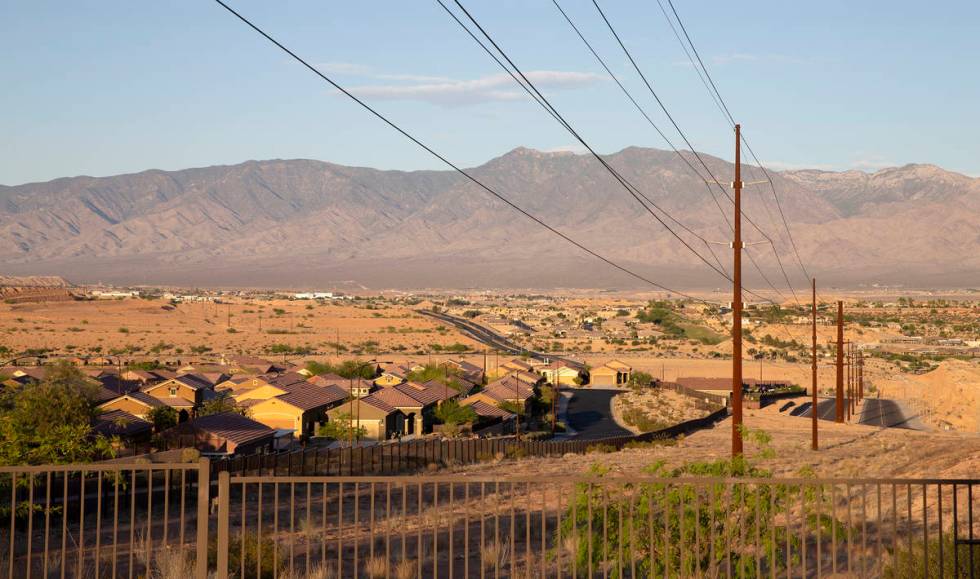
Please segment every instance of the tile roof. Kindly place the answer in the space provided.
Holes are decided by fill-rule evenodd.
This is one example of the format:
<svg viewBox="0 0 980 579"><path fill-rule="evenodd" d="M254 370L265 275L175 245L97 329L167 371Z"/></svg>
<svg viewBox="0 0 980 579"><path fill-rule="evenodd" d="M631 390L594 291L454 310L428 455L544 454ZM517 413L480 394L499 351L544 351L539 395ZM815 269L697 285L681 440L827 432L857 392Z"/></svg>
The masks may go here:
<svg viewBox="0 0 980 579"><path fill-rule="evenodd" d="M490 384L481 392L498 401L513 400L519 399L526 400L531 397L534 393L533 389L526 384L514 381L508 382L502 380Z"/></svg>
<svg viewBox="0 0 980 579"><path fill-rule="evenodd" d="M489 404L481 400L477 400L468 405L475 411L477 415L483 417L508 419L514 417L514 414L495 406Z"/></svg>
<svg viewBox="0 0 980 579"><path fill-rule="evenodd" d="M127 412L120 410L112 410L100 414L97 418L93 430L97 433L109 436L130 436L151 430L153 425L149 422Z"/></svg>
<svg viewBox="0 0 980 579"><path fill-rule="evenodd" d="M174 377L173 380L181 383L195 390L209 388L214 385L206 377L195 374L185 374Z"/></svg>
<svg viewBox="0 0 980 579"><path fill-rule="evenodd" d="M422 402L406 393L394 387L383 388L370 396L378 399L393 407L400 408L420 408L426 405Z"/></svg>
<svg viewBox="0 0 980 579"><path fill-rule="evenodd" d="M347 392L333 385L323 387L305 382L289 384L287 393L276 397L276 398L305 411L324 406L347 399Z"/></svg>
<svg viewBox="0 0 980 579"><path fill-rule="evenodd" d="M196 431L203 431L239 445L268 437L273 437L275 431L263 424L233 412L228 412L196 418L189 422L189 427Z"/></svg>
<svg viewBox="0 0 980 579"><path fill-rule="evenodd" d="M138 390L124 394L116 399L125 397L144 404L152 408L163 406L163 401L155 397Z"/></svg>
<svg viewBox="0 0 980 579"><path fill-rule="evenodd" d="M444 396L441 394L442 386L441 383L438 388L434 388L426 384L421 384L414 382L407 382L391 387L400 391L416 400L425 406L436 403L444 399Z"/></svg>

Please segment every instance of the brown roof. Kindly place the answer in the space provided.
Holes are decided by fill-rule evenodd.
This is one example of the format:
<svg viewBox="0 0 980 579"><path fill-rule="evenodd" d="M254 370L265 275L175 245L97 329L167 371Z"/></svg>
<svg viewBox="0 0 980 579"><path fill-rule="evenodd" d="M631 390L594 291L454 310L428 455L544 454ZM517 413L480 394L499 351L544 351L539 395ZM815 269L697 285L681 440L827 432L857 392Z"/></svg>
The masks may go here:
<svg viewBox="0 0 980 579"><path fill-rule="evenodd" d="M308 381L317 385L324 386L331 384L339 385L343 386L347 389L349 389L349 384L350 380L334 374L323 374L315 376L309 378Z"/></svg>
<svg viewBox="0 0 980 579"><path fill-rule="evenodd" d="M247 443L267 437L273 437L275 431L263 424L233 412L228 412L196 418L189 423L189 427L196 431L200 431L208 433L239 445Z"/></svg>
<svg viewBox="0 0 980 579"><path fill-rule="evenodd" d="M487 385L484 391L499 391L503 393L511 399L518 395L524 398L532 396L534 392L533 386L534 384L528 381L512 375L508 375Z"/></svg>
<svg viewBox="0 0 980 579"><path fill-rule="evenodd" d="M384 388L371 395L373 397L384 402L392 407L401 408L420 408L426 405L417 399L394 387L389 388Z"/></svg>
<svg viewBox="0 0 980 579"><path fill-rule="evenodd" d="M443 387L440 383L438 387L432 387L429 383L421 384L414 382L407 382L388 388L395 389L404 393L416 400L424 406L436 403L446 398L442 393ZM451 389L452 394L456 393Z"/></svg>
<svg viewBox="0 0 980 579"><path fill-rule="evenodd" d="M731 391L732 383L732 378L728 377L722 378L690 377L680 377L675 381L681 385L696 390L706 390ZM787 384L789 382L783 381L760 381L754 378L743 378L743 385L749 387L760 385L778 386Z"/></svg>
<svg viewBox="0 0 980 579"><path fill-rule="evenodd" d="M508 419L514 417L514 414L506 411L498 407L486 403L481 400L476 400L469 404L468 405L474 410L478 416L492 418L497 418Z"/></svg>
<svg viewBox="0 0 980 579"><path fill-rule="evenodd" d="M214 384L207 378L197 374L184 374L175 377L174 380L183 384L195 390L209 388Z"/></svg>
<svg viewBox="0 0 980 579"><path fill-rule="evenodd" d="M323 387L305 382L289 384L286 394L281 395L276 398L305 411L339 402L347 398L348 392L333 385Z"/></svg>
<svg viewBox="0 0 980 579"><path fill-rule="evenodd" d="M153 396L137 390L122 395L105 402L103 404L124 398L128 398L132 400L143 404L151 408L163 406L163 401Z"/></svg>
<svg viewBox="0 0 980 579"><path fill-rule="evenodd" d="M307 376L294 372L290 372L274 376L267 376L263 379L268 383L278 388L284 389L293 384L307 382Z"/></svg>
<svg viewBox="0 0 980 579"><path fill-rule="evenodd" d="M93 428L96 433L102 434L108 436L132 436L152 429L151 423L127 412L120 410L112 410L99 415Z"/></svg>

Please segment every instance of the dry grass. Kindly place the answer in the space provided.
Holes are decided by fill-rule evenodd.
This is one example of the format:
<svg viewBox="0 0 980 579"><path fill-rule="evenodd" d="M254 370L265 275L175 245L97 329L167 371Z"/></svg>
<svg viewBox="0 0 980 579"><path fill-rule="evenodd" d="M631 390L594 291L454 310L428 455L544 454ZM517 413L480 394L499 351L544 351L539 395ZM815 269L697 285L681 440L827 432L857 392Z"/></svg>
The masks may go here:
<svg viewBox="0 0 980 579"><path fill-rule="evenodd" d="M414 560L408 559L397 562L394 568L394 577L397 579L414 579L417 575L418 563Z"/></svg>
<svg viewBox="0 0 980 579"><path fill-rule="evenodd" d="M404 349L405 353L413 353L431 344L449 345L458 342L476 347L476 343L450 328L424 317L405 307L388 305L381 309L370 310L355 302L318 305L310 301L273 300L257 301L233 300L228 304L185 303L172 308L163 300L125 299L121 300L35 303L15 305L0 303L0 336L4 345L15 351L37 348L49 348L64 354L83 355L98 347L104 354L115 348L135 347L144 352L162 343L167 347L155 355L168 359L172 357L188 358L192 347L221 345L221 351L260 354L270 345L276 343L310 347L325 352L334 351L336 341L350 352L368 342L376 342L380 350ZM229 319L234 332L228 333Z"/></svg>
<svg viewBox="0 0 980 579"><path fill-rule="evenodd" d="M506 563L510 553L509 545L502 542L493 541L481 546L481 561L484 568L501 569Z"/></svg>

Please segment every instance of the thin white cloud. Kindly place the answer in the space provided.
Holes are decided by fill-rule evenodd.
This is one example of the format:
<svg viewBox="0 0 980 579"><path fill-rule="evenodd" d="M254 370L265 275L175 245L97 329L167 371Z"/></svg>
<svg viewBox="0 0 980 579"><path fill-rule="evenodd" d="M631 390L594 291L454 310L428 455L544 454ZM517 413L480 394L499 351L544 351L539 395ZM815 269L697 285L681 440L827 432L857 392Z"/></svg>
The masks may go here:
<svg viewBox="0 0 980 579"><path fill-rule="evenodd" d="M584 154L588 152L587 148L580 144L569 144L545 149L541 152L550 153L563 153Z"/></svg>
<svg viewBox="0 0 980 579"><path fill-rule="evenodd" d="M515 86L513 79L505 73L500 73L469 80L442 79L432 82L423 82L353 86L348 89L356 95L377 100L403 100L418 101L445 106L460 106L499 101L508 101L526 98L522 90ZM583 88L601 81L604 77L590 73L563 71L532 71L525 74L540 90L569 90Z"/></svg>
<svg viewBox="0 0 980 579"><path fill-rule="evenodd" d="M867 172L873 172L882 169L896 166L899 164L878 154L870 154L868 155L863 155L854 160L850 164L849 168Z"/></svg>

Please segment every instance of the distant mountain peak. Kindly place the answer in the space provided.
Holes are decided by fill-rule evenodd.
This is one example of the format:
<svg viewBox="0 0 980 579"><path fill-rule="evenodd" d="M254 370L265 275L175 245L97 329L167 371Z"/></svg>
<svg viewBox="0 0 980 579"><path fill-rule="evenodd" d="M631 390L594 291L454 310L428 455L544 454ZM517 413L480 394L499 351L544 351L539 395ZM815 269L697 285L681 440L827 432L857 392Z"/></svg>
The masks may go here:
<svg viewBox="0 0 980 579"><path fill-rule="evenodd" d="M154 170L103 178L82 177L0 188L0 257L10 275L65 275L81 283L100 279L120 283L187 283L216 286L252 285L327 286L330 279L352 280L374 287L472 287L627 286L636 282L594 261L451 171L390 171L346 166L308 159L273 159L175 171ZM892 282L891 274L912 285L910 274L932 283L941 272L980 270L980 251L970 243L950 244L951 237L974 239L980 223L980 181L927 164L910 164L874 172L801 170L771 173L803 260L829 282ZM518 147L474 169L480 180L537 217L612 259L634 266L658 280L713 288L719 281L588 154ZM674 152L635 146L602 155L651 201L705 239L726 239L730 205L693 173ZM764 193L747 195L743 209L776 239L784 239L780 221L771 219L772 198ZM734 167L722 159L700 153L721 183L729 181ZM761 267L779 276L771 257L760 257ZM764 283L747 270L749 284Z"/></svg>

